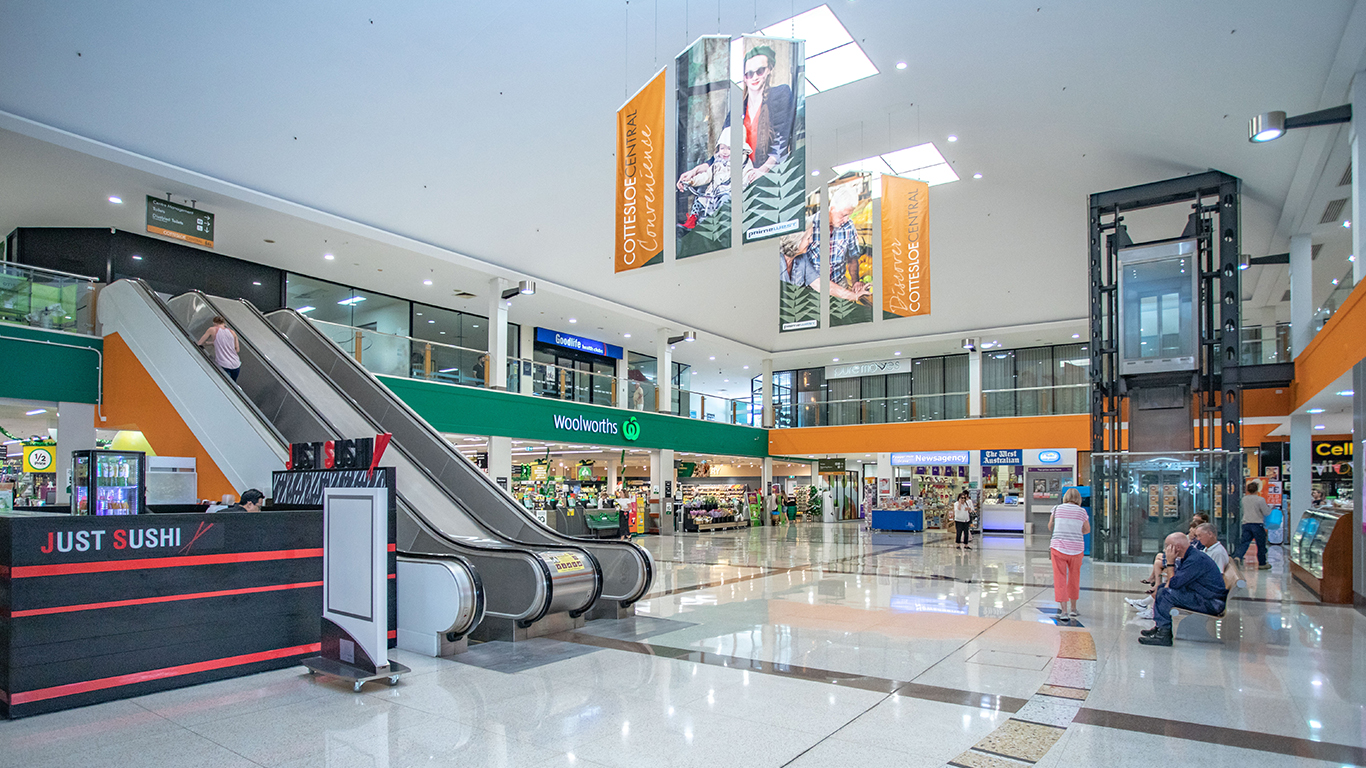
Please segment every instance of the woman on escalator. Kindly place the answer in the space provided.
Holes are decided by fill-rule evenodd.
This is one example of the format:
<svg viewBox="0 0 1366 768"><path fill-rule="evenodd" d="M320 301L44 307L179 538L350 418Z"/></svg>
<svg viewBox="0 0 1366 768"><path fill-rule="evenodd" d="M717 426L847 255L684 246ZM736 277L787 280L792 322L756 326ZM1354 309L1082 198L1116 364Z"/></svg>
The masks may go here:
<svg viewBox="0 0 1366 768"><path fill-rule="evenodd" d="M239 354L239 344L236 334L227 326L224 318L216 315L212 320L212 325L196 343L201 347L212 338L215 362L235 383L239 376L241 364Z"/></svg>

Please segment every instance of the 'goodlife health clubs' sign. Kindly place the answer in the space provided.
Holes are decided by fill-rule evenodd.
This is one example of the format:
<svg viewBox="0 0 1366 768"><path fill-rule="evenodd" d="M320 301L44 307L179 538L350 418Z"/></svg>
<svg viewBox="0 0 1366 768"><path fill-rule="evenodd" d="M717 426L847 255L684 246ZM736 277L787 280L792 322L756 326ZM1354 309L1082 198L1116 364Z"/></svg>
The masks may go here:
<svg viewBox="0 0 1366 768"><path fill-rule="evenodd" d="M624 356L623 348L600 341L571 335L544 328L536 328L536 342L553 345L622 360Z"/></svg>

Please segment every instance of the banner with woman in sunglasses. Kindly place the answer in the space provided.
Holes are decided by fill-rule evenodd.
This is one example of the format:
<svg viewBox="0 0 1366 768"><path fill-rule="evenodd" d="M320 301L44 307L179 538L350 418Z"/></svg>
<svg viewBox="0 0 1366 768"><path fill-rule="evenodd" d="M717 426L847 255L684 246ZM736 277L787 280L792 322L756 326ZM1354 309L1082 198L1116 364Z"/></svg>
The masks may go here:
<svg viewBox="0 0 1366 768"><path fill-rule="evenodd" d="M743 221L743 241L747 243L803 230L805 213L805 149L804 58L802 41L785 39L744 36L741 43L742 128L743 150L736 166L745 194Z"/></svg>

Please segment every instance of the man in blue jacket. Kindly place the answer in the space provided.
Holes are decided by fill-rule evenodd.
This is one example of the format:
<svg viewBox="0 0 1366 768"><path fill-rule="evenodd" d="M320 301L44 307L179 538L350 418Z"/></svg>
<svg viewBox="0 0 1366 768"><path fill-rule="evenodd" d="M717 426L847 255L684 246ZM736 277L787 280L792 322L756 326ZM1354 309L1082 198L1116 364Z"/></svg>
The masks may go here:
<svg viewBox="0 0 1366 768"><path fill-rule="evenodd" d="M1198 613L1217 614L1224 610L1227 593L1220 567L1206 553L1191 546L1189 538L1183 533L1172 533L1165 541L1166 562L1175 564L1175 573L1166 585L1158 589L1155 595L1154 628L1141 632L1140 643L1145 645L1172 646L1172 618L1169 612L1173 607L1187 609Z"/></svg>

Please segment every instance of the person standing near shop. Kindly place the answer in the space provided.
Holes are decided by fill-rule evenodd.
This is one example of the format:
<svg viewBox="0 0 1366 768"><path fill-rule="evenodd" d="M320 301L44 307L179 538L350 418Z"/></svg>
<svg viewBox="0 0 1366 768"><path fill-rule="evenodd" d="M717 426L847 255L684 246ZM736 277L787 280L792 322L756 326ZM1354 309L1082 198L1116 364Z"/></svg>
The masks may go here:
<svg viewBox="0 0 1366 768"><path fill-rule="evenodd" d="M970 550L970 529L973 507L969 492L965 490L960 493L954 504L953 511L956 533L955 546L961 551Z"/></svg>
<svg viewBox="0 0 1366 768"><path fill-rule="evenodd" d="M1271 568L1267 558L1267 535L1265 527L1265 518L1271 511L1265 500L1258 494L1260 487L1258 482L1248 482L1245 488L1245 495L1241 501L1241 540L1234 556L1234 560L1243 560L1252 541L1256 540L1257 546L1258 568L1263 571Z"/></svg>
<svg viewBox="0 0 1366 768"><path fill-rule="evenodd" d="M214 316L212 320L212 325L196 343L201 347L212 338L215 362L235 383L239 376L241 364L239 354L239 345L237 336L231 329L227 327L225 319L220 316Z"/></svg>
<svg viewBox="0 0 1366 768"><path fill-rule="evenodd" d="M1050 554L1054 576L1055 601L1059 604L1059 621L1069 621L1078 617L1077 602L1079 595L1079 574L1084 552L1084 535L1092 531L1086 510L1082 507L1080 491L1076 488L1069 488L1063 496L1063 503L1053 508L1048 525L1051 533Z"/></svg>

